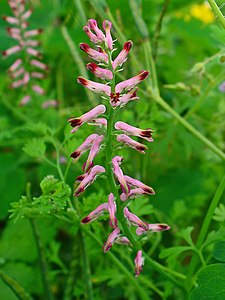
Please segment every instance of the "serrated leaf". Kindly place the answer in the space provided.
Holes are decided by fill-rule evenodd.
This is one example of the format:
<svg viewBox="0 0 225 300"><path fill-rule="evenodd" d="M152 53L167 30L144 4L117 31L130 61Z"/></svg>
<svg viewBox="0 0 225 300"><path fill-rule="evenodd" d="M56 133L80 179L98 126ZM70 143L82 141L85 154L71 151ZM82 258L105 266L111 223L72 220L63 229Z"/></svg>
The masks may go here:
<svg viewBox="0 0 225 300"><path fill-rule="evenodd" d="M213 219L218 222L224 222L225 220L225 207L221 202L220 205L217 207L216 208L214 214Z"/></svg>
<svg viewBox="0 0 225 300"><path fill-rule="evenodd" d="M203 248L209 245L218 241L220 241L224 239L225 239L225 231L223 227L221 228L217 231L211 231L208 235L205 241L202 246L202 248Z"/></svg>
<svg viewBox="0 0 225 300"><path fill-rule="evenodd" d="M199 272L197 279L197 287L194 288L191 294L190 299L193 300L224 300L225 296L225 264L215 264L207 266Z"/></svg>
<svg viewBox="0 0 225 300"><path fill-rule="evenodd" d="M220 241L216 243L215 243L212 255L214 258L220 261L225 262L225 241Z"/></svg>
<svg viewBox="0 0 225 300"><path fill-rule="evenodd" d="M27 142L23 148L23 151L27 154L32 157L42 157L44 155L46 148L46 146L43 140L44 139L40 139L34 138Z"/></svg>

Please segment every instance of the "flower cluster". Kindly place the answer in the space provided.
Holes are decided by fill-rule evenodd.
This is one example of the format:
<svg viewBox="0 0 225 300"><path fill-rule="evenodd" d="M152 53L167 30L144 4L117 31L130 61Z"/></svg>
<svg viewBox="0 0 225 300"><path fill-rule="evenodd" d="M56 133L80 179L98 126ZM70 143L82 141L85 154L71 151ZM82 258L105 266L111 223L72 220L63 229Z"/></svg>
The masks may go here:
<svg viewBox="0 0 225 300"><path fill-rule="evenodd" d="M16 53L17 57L8 70L10 76L12 80L10 87L14 89L21 88L27 92L20 101L20 105L22 106L26 104L31 100L33 92L39 95L45 94L44 89L37 82L45 77L44 71L48 69L47 65L40 61L42 57L41 53L37 48L41 43L35 38L42 33L42 29L36 29L28 30L29 24L27 20L32 16L32 9L26 9L24 0L8 0L9 5L11 8L13 16L4 16L3 19L12 26L7 28L7 32L12 39L16 40L17 44L11 47L3 52L3 57L7 57ZM49 100L44 102L42 107L46 108L50 106L57 106L57 100Z"/></svg>
<svg viewBox="0 0 225 300"><path fill-rule="evenodd" d="M95 50L85 43L80 43L80 48L98 63L87 63L87 69L91 71L95 76L104 80L104 83L95 82L79 76L77 82L96 93L100 94L106 105L101 104L92 109L79 117L73 117L68 120L70 124L73 128L71 132L74 133L85 123L93 123L103 128L103 134L90 134L85 140L71 155L74 160L78 160L83 153L89 150L88 158L83 166L83 174L77 177L77 186L74 194L77 198L87 187L93 183L96 177L106 172L110 188L107 202L101 204L88 215L81 220L84 225L95 220L100 216L105 213L109 214L109 224L112 229L111 233L103 246L103 251L106 252L112 247L115 242L118 243L133 246L129 236L125 236L123 224L128 227L132 225L136 226L136 235L140 236L149 232L154 232L171 229L167 224L150 224L140 219L129 210L128 206L131 199L139 197L143 195L151 195L155 194L154 190L149 186L136 179L124 174L121 166L123 159L120 155L113 156L113 138L115 137L118 142L130 147L141 153L145 153L147 146L133 139L132 137L139 137L149 142L153 141L151 129L140 129L121 121L114 122L114 117L116 112L130 101L139 99L137 95L137 84L144 80L148 76L149 72L145 70L140 72L139 74L129 79L115 84L115 78L117 73L126 60L133 44L131 40L125 43L122 50L113 61L112 55L114 44L110 31L112 26L111 22L105 20L102 24L104 31L100 30L97 24L96 20L90 19L83 29L95 46ZM105 167L98 165L94 165L94 159L101 149L102 143L105 143L106 163ZM141 248L137 253L135 260L135 271L137 277L140 274L144 260ZM112 133L116 128L116 134Z"/></svg>

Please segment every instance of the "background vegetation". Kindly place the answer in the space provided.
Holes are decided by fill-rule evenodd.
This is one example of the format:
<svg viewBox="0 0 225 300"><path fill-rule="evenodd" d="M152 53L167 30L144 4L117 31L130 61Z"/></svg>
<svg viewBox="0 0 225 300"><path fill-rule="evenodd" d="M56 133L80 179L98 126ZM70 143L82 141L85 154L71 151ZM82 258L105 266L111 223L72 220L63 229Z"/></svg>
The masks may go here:
<svg viewBox="0 0 225 300"><path fill-rule="evenodd" d="M30 27L44 29L40 37L43 60L49 67L48 75L42 84L46 91L45 95L33 98L26 106L18 106L24 90L9 89L10 79L6 72L14 58L0 59L0 90L0 147L1 196L0 217L0 289L1 299L7 300L24 299L128 299L211 299L222 299L225 274L224 256L225 236L224 232L225 218L224 179L225 117L224 90L220 86L225 80L224 63L225 59L224 38L224 29L208 4L202 1L167 0L163 1L136 0L128 1L95 0L87 1L34 0L27 2L27 7L33 7L34 11L30 21ZM107 235L104 218L87 226L80 226L80 219L102 202L106 194L103 180L97 180L91 189L86 191L81 199L75 201L72 193L75 178L79 175L84 159L73 165L69 157L71 153L93 129L87 126L72 136L66 120L72 116L78 116L89 110L94 104L99 103L100 97L88 92L76 83L76 76L81 75L92 78L85 69L85 64L91 60L79 50L79 43L89 41L82 29L89 18L97 19L100 24L105 18L113 22L113 34L121 48L124 41L131 39L135 43L121 78L130 78L143 68L152 71L148 81L140 85L139 94L140 100L127 106L121 114L126 122L142 128L152 127L155 131L154 140L145 156L134 153L134 149L123 149L119 152L127 158L123 170L150 185L156 190L156 196L136 200L131 204L136 213L149 222L165 222L171 226L171 230L163 233L155 233L142 242L145 250L153 260L162 264L177 282L172 281L165 277L146 261L142 275L138 279L134 279L133 254L128 248L115 245L107 255L102 252L102 247ZM7 35L5 21L0 19L0 49L3 51L16 43ZM1 15L12 15L6 0L1 0L0 6ZM41 104L50 99L56 99L60 105L43 109ZM70 206L72 202L76 206L76 214ZM98 161L104 160L104 151Z"/></svg>

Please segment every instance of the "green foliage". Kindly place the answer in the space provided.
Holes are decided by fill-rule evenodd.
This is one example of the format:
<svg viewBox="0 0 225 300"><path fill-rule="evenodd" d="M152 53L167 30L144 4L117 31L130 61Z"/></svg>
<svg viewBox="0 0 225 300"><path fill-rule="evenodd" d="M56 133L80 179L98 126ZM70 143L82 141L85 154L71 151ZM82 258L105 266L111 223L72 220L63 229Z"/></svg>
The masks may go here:
<svg viewBox="0 0 225 300"><path fill-rule="evenodd" d="M62 215L69 200L70 200L71 190L69 186L50 175L43 179L40 185L43 194L39 197L33 197L33 199L29 199L27 196L23 196L18 202L11 203L12 208L10 211L11 213L10 218L13 218L15 222L22 218L26 217L43 216L47 216L51 214L57 214Z"/></svg>
<svg viewBox="0 0 225 300"><path fill-rule="evenodd" d="M41 139L33 139L29 141L28 141L23 148L23 151L27 154L32 157L42 157L44 154L46 150L46 146L43 140Z"/></svg>
<svg viewBox="0 0 225 300"><path fill-rule="evenodd" d="M191 294L191 300L195 300L199 299L204 300L209 300L211 299L220 300L224 299L224 295L225 289L224 291L225 281L225 264L214 264L206 267L200 271L197 278L197 282L198 286L194 288Z"/></svg>

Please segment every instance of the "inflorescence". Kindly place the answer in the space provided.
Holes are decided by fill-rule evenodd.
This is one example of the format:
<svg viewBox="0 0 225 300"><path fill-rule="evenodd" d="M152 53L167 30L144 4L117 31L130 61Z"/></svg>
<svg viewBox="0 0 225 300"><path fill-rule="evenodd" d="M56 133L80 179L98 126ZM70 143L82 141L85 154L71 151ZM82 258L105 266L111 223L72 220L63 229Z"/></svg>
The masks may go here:
<svg viewBox="0 0 225 300"><path fill-rule="evenodd" d="M76 162L83 153L90 149L89 154L87 159L83 166L83 174L78 176L76 180L78 184L75 190L74 196L79 197L85 190L89 186L93 183L97 176L106 172L110 188L110 192L108 196L108 201L99 205L95 210L81 220L84 225L95 220L104 213L109 213L109 224L112 229L111 233L103 246L103 251L108 252L115 242L132 246L136 249L137 253L135 259L135 273L137 277L142 270L144 259L141 247L138 249L133 245L135 240L130 232L129 227L132 225L136 226L136 235L139 236L145 234L150 231L155 232L171 229L167 224L149 224L139 218L129 210L128 206L131 199L139 197L143 195L151 195L155 194L154 189L140 181L124 174L121 168L123 158L115 154L115 147L113 147L115 137L118 142L130 147L141 153L145 153L147 146L131 138L131 136L141 138L149 142L153 142L152 133L153 129L140 129L121 121L114 122L114 117L117 111L125 106L129 101L138 100L137 91L137 85L148 77L149 72L145 70L141 71L138 75L117 84L115 82L116 75L121 69L133 45L132 41L125 42L122 50L114 60L112 56L114 49L114 42L111 35L112 22L105 20L102 25L105 33L99 29L96 20L90 19L84 29L85 32L95 46L95 50L85 43L80 43L80 49L89 55L97 64L93 62L87 64L87 68L97 77L105 81L100 83L89 80L79 76L77 82L87 88L100 95L107 104L106 105L101 104L92 109L79 117L71 117L68 121L73 128L71 132L74 133L85 123L93 123L103 128L104 130L103 134L92 134L86 138L84 142L70 155ZM101 149L102 144L105 143L106 162L105 167L98 165L94 165L94 159ZM116 129L116 133L112 131Z"/></svg>

